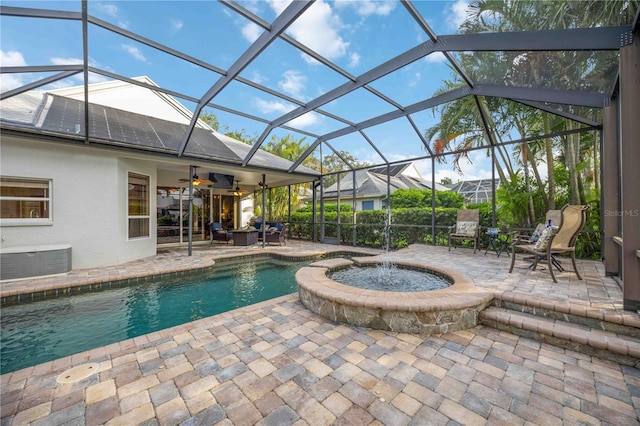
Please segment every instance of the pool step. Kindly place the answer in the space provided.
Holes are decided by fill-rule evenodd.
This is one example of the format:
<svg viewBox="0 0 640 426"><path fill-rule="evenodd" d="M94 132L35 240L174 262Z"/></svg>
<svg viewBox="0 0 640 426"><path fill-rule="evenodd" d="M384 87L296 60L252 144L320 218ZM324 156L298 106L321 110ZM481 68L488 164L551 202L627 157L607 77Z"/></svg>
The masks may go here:
<svg viewBox="0 0 640 426"><path fill-rule="evenodd" d="M632 324L622 324L601 319L597 321L589 317L572 314L563 314L559 312L534 309L525 305L518 306L512 304L508 307L492 306L480 312L479 317L480 324L561 347L638 368L640 364L640 340L637 336L640 329Z"/></svg>

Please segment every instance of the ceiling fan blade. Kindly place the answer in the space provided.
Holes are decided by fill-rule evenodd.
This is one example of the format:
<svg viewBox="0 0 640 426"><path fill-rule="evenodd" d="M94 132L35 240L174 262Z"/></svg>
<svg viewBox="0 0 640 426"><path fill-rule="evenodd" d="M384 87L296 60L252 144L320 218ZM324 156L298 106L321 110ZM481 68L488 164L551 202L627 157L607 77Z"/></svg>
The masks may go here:
<svg viewBox="0 0 640 426"><path fill-rule="evenodd" d="M193 179L193 182L196 183L196 182L200 184L213 185L214 183L214 182L208 179ZM182 178L177 180L180 182L190 182L190 179Z"/></svg>

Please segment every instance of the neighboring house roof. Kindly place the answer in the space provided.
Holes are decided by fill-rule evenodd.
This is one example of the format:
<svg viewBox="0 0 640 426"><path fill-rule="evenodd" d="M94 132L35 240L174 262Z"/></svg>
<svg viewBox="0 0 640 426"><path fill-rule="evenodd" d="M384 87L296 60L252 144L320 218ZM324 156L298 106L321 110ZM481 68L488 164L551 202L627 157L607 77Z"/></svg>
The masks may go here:
<svg viewBox="0 0 640 426"><path fill-rule="evenodd" d="M478 180L461 181L455 184L451 187L451 191L456 192L464 196L467 203L476 203L491 202L492 198L492 179L482 179ZM496 178L495 183L496 188L498 188L500 184L500 180Z"/></svg>
<svg viewBox="0 0 640 426"><path fill-rule="evenodd" d="M387 170L389 174L390 193L398 189L432 189L434 185L430 182L415 176L420 174L411 162L397 165L376 167L368 169L357 170L355 173L356 191L356 198L369 198L386 197L387 193ZM353 173L348 172L340 182L340 197L353 197ZM338 194L338 184L335 183L323 191L324 198L337 198ZM443 185L435 184L436 190L449 190Z"/></svg>
<svg viewBox="0 0 640 426"><path fill-rule="evenodd" d="M155 117L95 103L89 103L89 134L93 145L111 146L160 153L176 154L186 133L188 124ZM3 129L14 129L45 135L66 135L72 138L84 138L85 128L84 101L46 92L26 92L1 101L0 123ZM215 131L203 123L195 127L185 151L185 155L239 165L250 151L251 146ZM292 162L259 148L248 165L275 170L286 171L292 166ZM295 172L320 176L319 172L300 165Z"/></svg>

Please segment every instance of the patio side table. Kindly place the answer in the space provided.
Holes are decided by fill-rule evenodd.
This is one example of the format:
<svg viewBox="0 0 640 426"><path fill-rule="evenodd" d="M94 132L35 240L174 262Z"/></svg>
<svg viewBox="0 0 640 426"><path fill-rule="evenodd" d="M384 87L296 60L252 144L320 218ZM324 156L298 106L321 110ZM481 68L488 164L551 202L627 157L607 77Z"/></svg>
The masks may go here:
<svg viewBox="0 0 640 426"><path fill-rule="evenodd" d="M508 229L502 228L488 228L486 232L489 239L489 242L485 251L485 256L490 249L496 252L497 257L499 257L501 253L505 252L509 256L510 256L508 248L510 240L510 235Z"/></svg>
<svg viewBox="0 0 640 426"><path fill-rule="evenodd" d="M258 242L258 230L233 230L233 246L247 246L255 244Z"/></svg>

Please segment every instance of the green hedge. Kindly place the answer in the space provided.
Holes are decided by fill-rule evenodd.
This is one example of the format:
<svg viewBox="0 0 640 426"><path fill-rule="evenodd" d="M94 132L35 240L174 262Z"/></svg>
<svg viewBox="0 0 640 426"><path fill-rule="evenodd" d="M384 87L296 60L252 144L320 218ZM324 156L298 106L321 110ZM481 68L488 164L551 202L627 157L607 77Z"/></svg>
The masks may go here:
<svg viewBox="0 0 640 426"><path fill-rule="evenodd" d="M391 249L403 248L415 243L433 243L432 235L431 208L427 207L419 207L392 209L391 238ZM341 243L351 245L353 241L353 231L355 226L357 232L356 237L356 246L379 248L384 247L386 243L386 211L382 210L356 211L356 224L352 224L353 216L353 211L341 211ZM436 244L444 245L448 243L449 227L455 224L458 208L443 208L437 207L435 211L436 239ZM299 210L291 214L290 228L292 237L307 240L313 240L312 212ZM325 210L325 235L337 235L337 213L334 208L332 212ZM490 209L488 222L481 213L481 226L490 226ZM317 226L316 239L320 241L320 226Z"/></svg>
<svg viewBox="0 0 640 426"><path fill-rule="evenodd" d="M403 248L415 243L422 243L440 245L448 245L449 228L456 222L458 208L448 207L436 207L435 212L436 235L434 243L432 235L431 207L407 207L392 209L391 213L392 221L390 229L391 241L391 249ZM352 222L354 216L350 205L343 205L341 207L341 244L352 245L354 225L357 231L355 245L361 247L384 248L386 244L386 210L357 211L355 217L355 226ZM576 255L581 258L599 258L601 239L598 227L599 221L597 214L590 210L591 214L585 230L578 239ZM308 208L291 213L290 225L291 237L306 240L313 240L312 210ZM335 204L325 206L325 231L327 236L337 236L337 210ZM466 208L480 210L480 224L483 229L492 226L492 208L490 203L468 204ZM480 247L486 247L489 242L485 232L480 232ZM316 230L316 240L321 241L320 224ZM471 241L463 244L472 248Z"/></svg>

